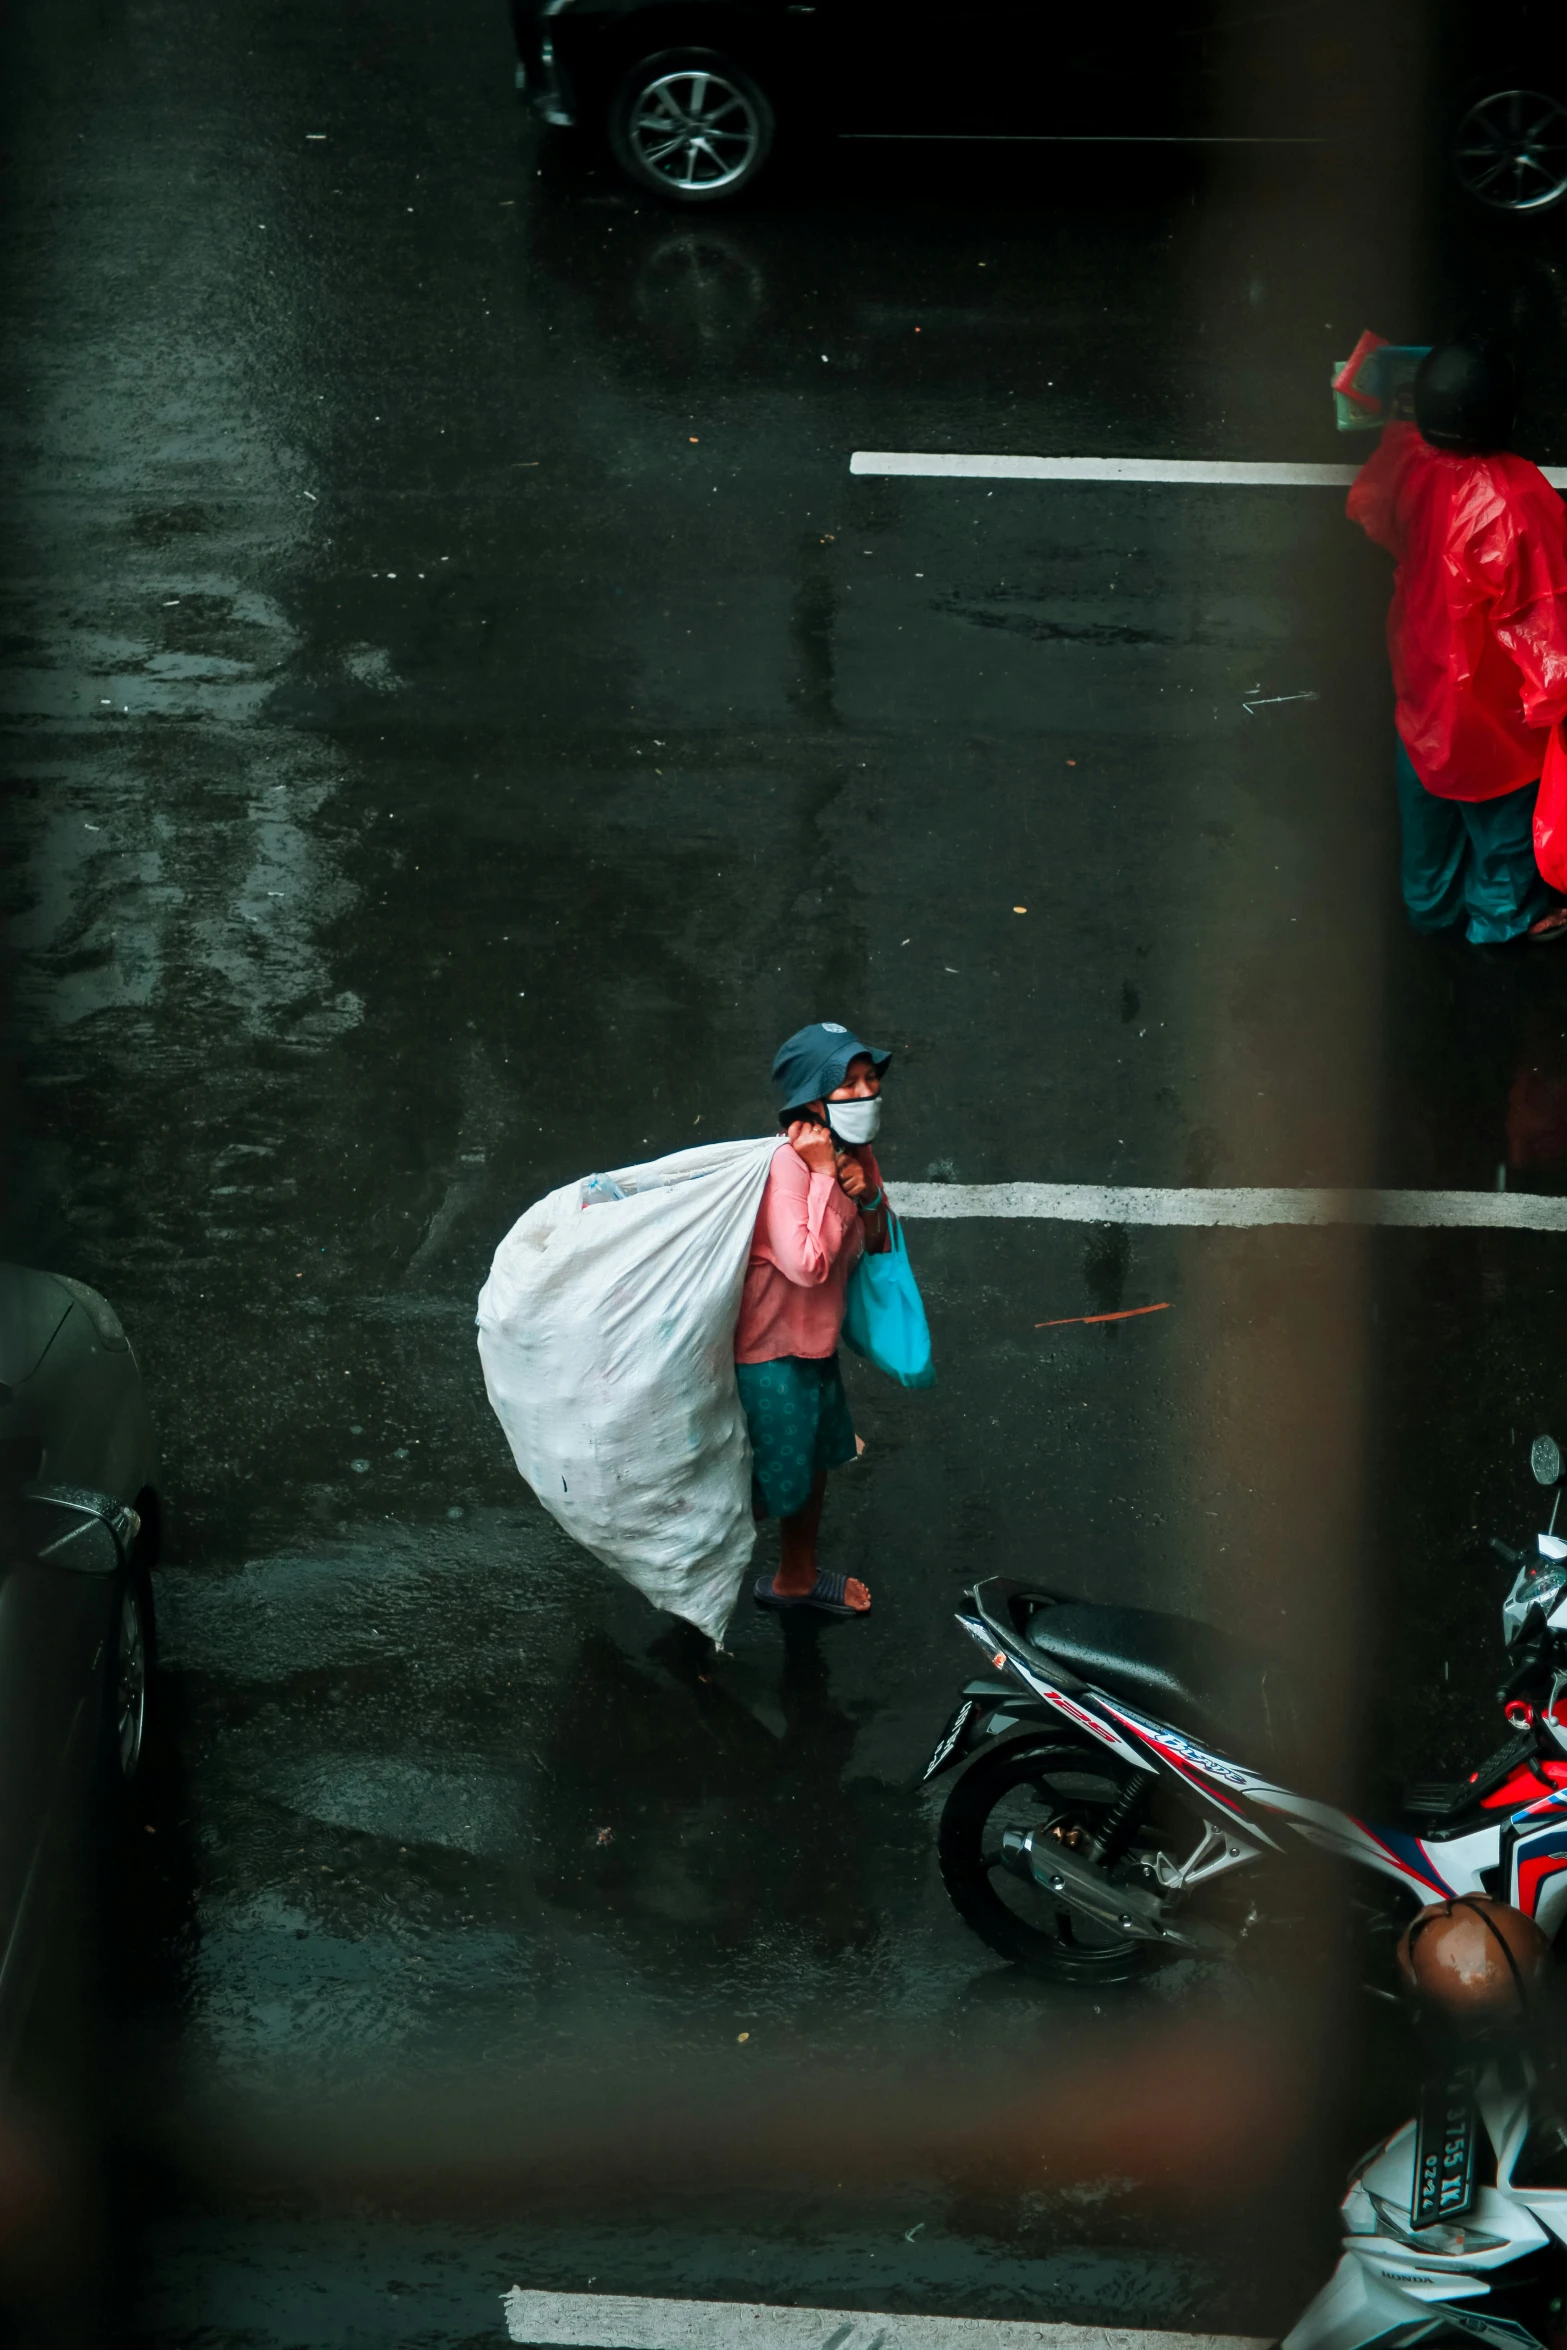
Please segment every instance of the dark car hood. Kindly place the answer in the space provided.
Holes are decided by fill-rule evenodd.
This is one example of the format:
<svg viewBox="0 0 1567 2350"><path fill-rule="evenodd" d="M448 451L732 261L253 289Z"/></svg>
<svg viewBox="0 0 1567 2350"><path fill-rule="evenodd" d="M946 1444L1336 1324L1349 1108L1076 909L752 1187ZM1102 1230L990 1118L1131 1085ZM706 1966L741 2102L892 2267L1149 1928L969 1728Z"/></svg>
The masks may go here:
<svg viewBox="0 0 1567 2350"><path fill-rule="evenodd" d="M0 1264L0 1386L17 1387L36 1370L74 1303L71 1293L50 1274L10 1264Z"/></svg>

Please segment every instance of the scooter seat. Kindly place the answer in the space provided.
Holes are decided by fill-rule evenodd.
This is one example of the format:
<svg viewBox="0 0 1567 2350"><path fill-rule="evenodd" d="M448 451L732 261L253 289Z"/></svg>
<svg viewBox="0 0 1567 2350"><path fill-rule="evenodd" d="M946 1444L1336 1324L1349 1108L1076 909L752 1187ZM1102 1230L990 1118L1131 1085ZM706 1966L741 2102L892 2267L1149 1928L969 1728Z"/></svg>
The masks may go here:
<svg viewBox="0 0 1567 2350"><path fill-rule="evenodd" d="M1070 1601L1029 1605L1025 1636L1043 1660L1056 1660L1079 1680L1187 1732L1235 1760L1267 1772L1292 1770L1299 1743L1296 1701L1286 1665L1269 1652L1195 1620L1156 1610Z"/></svg>

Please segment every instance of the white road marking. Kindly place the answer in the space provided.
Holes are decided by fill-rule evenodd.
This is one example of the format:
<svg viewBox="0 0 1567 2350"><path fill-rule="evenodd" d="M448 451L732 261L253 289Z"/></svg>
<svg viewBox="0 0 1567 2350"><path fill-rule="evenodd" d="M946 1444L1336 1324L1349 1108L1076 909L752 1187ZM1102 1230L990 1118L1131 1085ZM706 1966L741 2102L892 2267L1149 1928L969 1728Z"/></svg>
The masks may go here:
<svg viewBox="0 0 1567 2350"><path fill-rule="evenodd" d="M920 452L855 451L850 458L851 475L941 477L1206 486L1346 487L1354 480L1360 465L1261 461L1019 456ZM1542 467L1546 480L1559 489L1567 489L1567 467Z"/></svg>
<svg viewBox="0 0 1567 2350"><path fill-rule="evenodd" d="M1239 145L1317 145L1337 143L1327 136L1281 134L1097 134L947 133L839 132L840 143L901 142L911 143L1084 144L1177 144L1185 146Z"/></svg>
<svg viewBox="0 0 1567 2350"><path fill-rule="evenodd" d="M1268 486L1313 486L1346 485L1353 481L1358 466L1213 460L1016 456L944 453L855 451L850 460L851 474L1090 482Z"/></svg>
<svg viewBox="0 0 1567 2350"><path fill-rule="evenodd" d="M1264 2350L1260 2338L1122 2329L1104 2329L1022 2321L978 2320L724 2302L682 2301L611 2295L550 2293L514 2287L502 2297L509 2339L516 2343L561 2350Z"/></svg>
<svg viewBox="0 0 1567 2350"><path fill-rule="evenodd" d="M886 1187L892 1206L907 1219L1030 1219L1177 1227L1356 1226L1479 1228L1567 1232L1567 1199L1514 1192L1251 1188L1177 1188L1029 1183L971 1184L889 1181Z"/></svg>

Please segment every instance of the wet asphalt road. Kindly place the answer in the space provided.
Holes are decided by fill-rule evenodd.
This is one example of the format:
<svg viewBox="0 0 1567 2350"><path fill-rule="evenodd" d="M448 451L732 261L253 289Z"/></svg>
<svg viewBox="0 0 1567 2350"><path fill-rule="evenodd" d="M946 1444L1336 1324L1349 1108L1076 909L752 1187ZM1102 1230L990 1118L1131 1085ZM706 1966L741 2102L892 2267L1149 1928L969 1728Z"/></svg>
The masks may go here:
<svg viewBox="0 0 1567 2350"><path fill-rule="evenodd" d="M1141 2193L1125 2166L1029 2175L963 2158L806 2164L788 2188L701 2176L703 2133L744 2141L747 2080L807 2084L826 2145L896 2077L950 2115L972 2083L1040 2096L1095 2029L1113 2054L1187 2012L1300 2017L1325 2064L1300 2128L1313 2181L1399 2112L1374 2108L1351 2027L1301 1993L1176 1973L1092 2012L997 1969L946 1908L913 1778L967 1669L949 1610L976 1567L1186 1608L1287 1643L1318 1676L1328 1777L1359 1751L1430 1773L1489 1748L1499 1588L1481 1539L1530 1525L1523 1442L1561 1406L1557 1243L1531 1235L1168 1232L958 1223L915 1228L942 1384L910 1397L850 1370L865 1459L832 1493L826 1550L877 1592L872 1623L790 1642L743 1610L718 1666L579 1556L519 1489L479 1384L471 1308L498 1235L548 1185L709 1134L764 1131L770 1051L801 1020L840 1016L897 1048L882 1161L895 1178L1557 1186L1567 1161L1567 965L1409 940L1395 919L1380 560L1350 537L1334 494L850 480L855 447L1338 458L1322 380L1365 323L1406 340L1479 306L1560 353L1558 245L1324 187L1300 162L941 165L786 175L748 211L694 222L658 211L518 114L500 10L156 5L51 9L12 26L6 844L16 1056L8 1247L105 1288L131 1327L164 1433L170 1544L159 1584L168 1724L130 1889L106 2069L113 2292L149 2338L207 2344L495 2341L500 2290L521 2282L1279 2331L1320 2272L1326 2206L1229 2177L1191 2204ZM610 2191L528 2170L568 2121L661 2153ZM1049 1318L1169 1300L1171 1312L1120 1327L1036 1331ZM1540 366L1525 445L1567 459Z"/></svg>

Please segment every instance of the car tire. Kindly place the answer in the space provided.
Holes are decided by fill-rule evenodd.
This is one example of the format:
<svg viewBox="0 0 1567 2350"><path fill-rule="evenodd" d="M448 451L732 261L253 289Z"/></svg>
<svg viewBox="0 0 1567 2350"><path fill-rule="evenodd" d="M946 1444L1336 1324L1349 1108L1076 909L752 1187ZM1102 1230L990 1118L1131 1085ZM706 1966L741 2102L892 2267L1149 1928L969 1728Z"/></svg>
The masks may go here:
<svg viewBox="0 0 1567 2350"><path fill-rule="evenodd" d="M156 1627L151 1581L144 1563L137 1559L118 1582L110 1630L104 1682L103 1772L110 1803L122 1804L144 1769L151 1727L156 1669Z"/></svg>
<svg viewBox="0 0 1567 2350"><path fill-rule="evenodd" d="M1567 101L1544 92L1517 88L1481 92L1467 105L1452 130L1448 148L1452 169L1467 197L1489 210L1526 216L1552 209L1567 195Z"/></svg>
<svg viewBox="0 0 1567 2350"><path fill-rule="evenodd" d="M686 49L658 53L639 62L624 75L609 102L608 139L619 168L638 186L683 209L733 201L753 184L771 154L776 130L773 104L751 73L716 50Z"/></svg>

